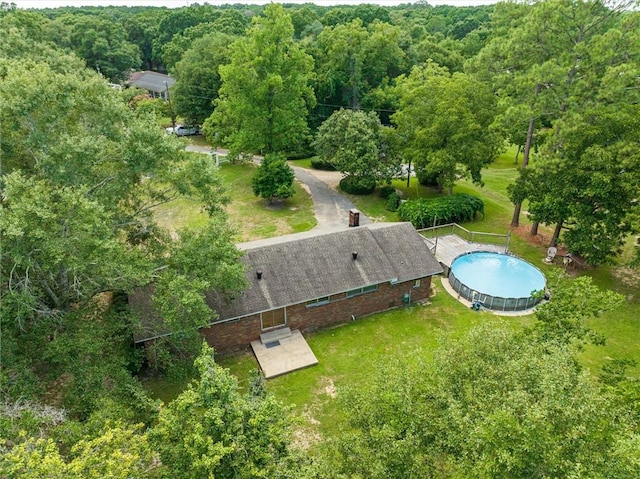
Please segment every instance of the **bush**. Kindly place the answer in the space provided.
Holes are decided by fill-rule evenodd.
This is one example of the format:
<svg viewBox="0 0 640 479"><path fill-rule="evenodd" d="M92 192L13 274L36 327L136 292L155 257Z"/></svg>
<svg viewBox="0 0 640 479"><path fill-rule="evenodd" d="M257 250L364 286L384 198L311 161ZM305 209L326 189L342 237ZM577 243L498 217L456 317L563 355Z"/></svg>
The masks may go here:
<svg viewBox="0 0 640 479"><path fill-rule="evenodd" d="M380 188L380 192L379 193L381 198L388 199L392 194L396 193L396 191L394 187L389 185L385 185Z"/></svg>
<svg viewBox="0 0 640 479"><path fill-rule="evenodd" d="M395 191L388 197L386 205L386 209L393 212L397 211L401 203L401 199L400 198Z"/></svg>
<svg viewBox="0 0 640 479"><path fill-rule="evenodd" d="M401 204L398 209L398 213L401 219L405 221L409 221L417 228L422 228L429 227L434 225L434 219L436 225L458 222L472 221L478 212L484 215L484 204L482 200L474 196L466 194L457 194L452 196L448 196L431 199L420 199L407 201Z"/></svg>
<svg viewBox="0 0 640 479"><path fill-rule="evenodd" d="M311 160L311 164L312 168L320 170L332 171L336 171L336 169L332 164L325 160L319 157L316 157Z"/></svg>
<svg viewBox="0 0 640 479"><path fill-rule="evenodd" d="M340 181L340 188L347 193L357 195L366 195L370 194L375 190L376 184L375 178L370 176L358 176L348 175Z"/></svg>
<svg viewBox="0 0 640 479"><path fill-rule="evenodd" d="M433 187L438 186L438 180L439 173L426 172L424 169L418 169L416 173L417 178L419 183L424 186Z"/></svg>

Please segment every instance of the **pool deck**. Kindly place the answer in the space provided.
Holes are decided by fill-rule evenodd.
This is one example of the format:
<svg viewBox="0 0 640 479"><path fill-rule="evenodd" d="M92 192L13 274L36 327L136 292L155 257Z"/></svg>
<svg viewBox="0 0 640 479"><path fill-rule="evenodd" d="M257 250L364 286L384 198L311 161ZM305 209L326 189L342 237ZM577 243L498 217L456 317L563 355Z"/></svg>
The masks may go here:
<svg viewBox="0 0 640 479"><path fill-rule="evenodd" d="M454 234L450 234L433 239L425 239L436 257L436 259L448 269L451 265L455 258L465 253L475 251L505 253L507 248L503 245L499 245L484 243L472 243Z"/></svg>

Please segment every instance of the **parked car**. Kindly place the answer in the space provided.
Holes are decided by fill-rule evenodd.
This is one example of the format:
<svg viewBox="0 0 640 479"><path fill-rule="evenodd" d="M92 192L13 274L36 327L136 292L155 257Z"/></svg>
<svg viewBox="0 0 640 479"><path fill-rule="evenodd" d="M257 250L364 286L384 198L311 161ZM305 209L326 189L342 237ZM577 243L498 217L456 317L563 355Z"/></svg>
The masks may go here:
<svg viewBox="0 0 640 479"><path fill-rule="evenodd" d="M168 134L175 134L178 136L183 136L200 135L201 131L200 127L196 125L192 126L178 124L174 127L167 127L166 130Z"/></svg>

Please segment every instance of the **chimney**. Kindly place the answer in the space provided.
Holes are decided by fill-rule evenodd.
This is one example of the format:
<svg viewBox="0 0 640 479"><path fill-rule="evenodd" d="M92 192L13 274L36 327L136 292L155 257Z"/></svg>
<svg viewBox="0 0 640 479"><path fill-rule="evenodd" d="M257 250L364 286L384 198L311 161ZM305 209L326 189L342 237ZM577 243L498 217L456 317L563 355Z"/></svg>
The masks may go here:
<svg viewBox="0 0 640 479"><path fill-rule="evenodd" d="M357 260L358 253L356 252L352 252L352 256L353 260Z"/></svg>
<svg viewBox="0 0 640 479"><path fill-rule="evenodd" d="M256 273L257 279L260 280L262 279L262 274L264 273L260 270L257 270Z"/></svg>
<svg viewBox="0 0 640 479"><path fill-rule="evenodd" d="M355 209L350 209L349 212L349 227L355 227L359 226L359 217L360 213L359 210Z"/></svg>

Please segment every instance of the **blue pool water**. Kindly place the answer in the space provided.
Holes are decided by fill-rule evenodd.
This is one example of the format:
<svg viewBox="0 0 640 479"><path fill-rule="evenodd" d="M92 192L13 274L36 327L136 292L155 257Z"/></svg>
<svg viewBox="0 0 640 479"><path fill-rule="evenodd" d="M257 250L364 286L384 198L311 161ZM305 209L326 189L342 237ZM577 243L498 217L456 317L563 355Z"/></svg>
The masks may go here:
<svg viewBox="0 0 640 479"><path fill-rule="evenodd" d="M518 310L530 308L538 302L531 298L531 291L544 290L546 283L545 277L540 270L524 260L504 254L485 252L476 252L460 256L452 262L449 278L451 284L458 293L471 300L478 298L488 307L492 309L511 310Z"/></svg>

